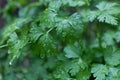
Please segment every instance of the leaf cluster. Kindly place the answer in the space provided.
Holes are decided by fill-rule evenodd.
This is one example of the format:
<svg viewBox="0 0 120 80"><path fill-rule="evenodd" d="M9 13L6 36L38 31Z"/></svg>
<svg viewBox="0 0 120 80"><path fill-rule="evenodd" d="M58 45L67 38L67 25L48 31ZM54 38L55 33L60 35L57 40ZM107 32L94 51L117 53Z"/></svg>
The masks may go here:
<svg viewBox="0 0 120 80"><path fill-rule="evenodd" d="M9 80L67 80L120 80L120 22L120 1L116 0L112 1L113 0L37 0L32 2L31 0L26 1L22 0L14 1L16 0L8 0L7 5L0 11L3 13L3 17L6 19L6 23L5 27L1 30L0 39L0 79ZM11 66L10 68L9 63Z"/></svg>

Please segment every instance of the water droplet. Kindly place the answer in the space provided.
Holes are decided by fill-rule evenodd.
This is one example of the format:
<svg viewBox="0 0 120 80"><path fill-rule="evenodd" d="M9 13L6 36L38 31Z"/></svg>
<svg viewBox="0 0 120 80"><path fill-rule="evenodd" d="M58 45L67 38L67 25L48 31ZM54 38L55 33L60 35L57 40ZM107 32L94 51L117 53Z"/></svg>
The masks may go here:
<svg viewBox="0 0 120 80"><path fill-rule="evenodd" d="M9 51L8 54L10 54Z"/></svg>
<svg viewBox="0 0 120 80"><path fill-rule="evenodd" d="M12 65L12 62L9 62L9 65Z"/></svg>

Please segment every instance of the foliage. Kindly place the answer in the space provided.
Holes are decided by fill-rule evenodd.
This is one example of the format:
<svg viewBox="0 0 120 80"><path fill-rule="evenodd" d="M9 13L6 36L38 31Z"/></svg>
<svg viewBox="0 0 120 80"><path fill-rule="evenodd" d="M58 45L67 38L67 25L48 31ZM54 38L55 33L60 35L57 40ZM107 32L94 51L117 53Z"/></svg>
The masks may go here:
<svg viewBox="0 0 120 80"><path fill-rule="evenodd" d="M9 0L5 7L1 9L2 16L6 21L5 27L1 30L0 39L0 80L120 80L120 25L119 20L120 22L120 1L118 0L61 0Z"/></svg>

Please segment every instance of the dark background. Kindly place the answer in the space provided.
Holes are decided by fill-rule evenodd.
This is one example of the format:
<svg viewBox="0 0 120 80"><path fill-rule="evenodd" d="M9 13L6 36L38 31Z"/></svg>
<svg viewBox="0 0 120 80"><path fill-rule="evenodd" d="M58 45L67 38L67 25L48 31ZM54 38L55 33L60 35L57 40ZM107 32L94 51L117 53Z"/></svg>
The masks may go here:
<svg viewBox="0 0 120 80"><path fill-rule="evenodd" d="M2 16L2 13L0 11L0 28L4 26L5 22L5 20ZM5 0L0 0L0 9L4 8L6 3L8 2Z"/></svg>

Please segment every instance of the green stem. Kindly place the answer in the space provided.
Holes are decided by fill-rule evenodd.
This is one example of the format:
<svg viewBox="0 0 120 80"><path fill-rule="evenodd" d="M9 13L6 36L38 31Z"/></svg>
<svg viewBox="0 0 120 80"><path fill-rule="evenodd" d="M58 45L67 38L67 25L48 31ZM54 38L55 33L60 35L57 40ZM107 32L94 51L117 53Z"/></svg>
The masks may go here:
<svg viewBox="0 0 120 80"><path fill-rule="evenodd" d="M0 46L0 48L3 48L8 46L8 44L7 44Z"/></svg>

